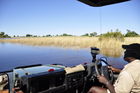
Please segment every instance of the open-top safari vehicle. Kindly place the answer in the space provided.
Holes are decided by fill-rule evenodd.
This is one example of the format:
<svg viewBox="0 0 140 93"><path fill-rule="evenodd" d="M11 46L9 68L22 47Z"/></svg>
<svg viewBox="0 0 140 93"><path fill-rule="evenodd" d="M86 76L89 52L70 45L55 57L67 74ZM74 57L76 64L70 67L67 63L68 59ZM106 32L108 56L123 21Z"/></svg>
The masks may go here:
<svg viewBox="0 0 140 93"><path fill-rule="evenodd" d="M95 48L91 48L91 52L93 59L91 63L85 64L81 64L74 67L68 67L61 65L54 64L52 65L46 65L36 64L38 65L25 66L17 67L9 71L1 72L0 75L0 93L87 93L90 87L94 85L99 86L105 87L104 85L98 82L97 75L102 74L112 83L114 82L116 74L114 74L112 70L108 68L107 58L103 57L99 59L96 59L96 55L99 53L99 49L94 47ZM127 0L77 0L89 5L97 7L111 4L125 1L129 1Z"/></svg>

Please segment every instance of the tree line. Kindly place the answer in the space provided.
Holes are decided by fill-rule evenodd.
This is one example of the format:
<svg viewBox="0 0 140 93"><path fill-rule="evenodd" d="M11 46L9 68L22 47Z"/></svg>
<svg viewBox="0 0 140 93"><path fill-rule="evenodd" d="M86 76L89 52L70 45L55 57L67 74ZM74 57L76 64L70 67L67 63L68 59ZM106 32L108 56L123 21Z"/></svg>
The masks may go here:
<svg viewBox="0 0 140 93"><path fill-rule="evenodd" d="M113 30L106 32L108 33L100 34L99 36L97 32L87 33L86 33L80 36L96 37L100 37L101 39L104 38L109 38L107 37L112 38L117 38L115 39L119 38L118 39L126 37L136 37L140 36L139 34L134 31L128 30L127 28L127 33L126 34L122 34L121 31L120 32L117 28L114 32ZM29 34L24 35L26 36L19 36L13 35L15 36L10 36L6 34L4 33L6 32L0 32L0 38L4 38L19 37L47 37L62 36L76 36L74 35L69 34L65 33L60 35L49 35L51 34L40 36Z"/></svg>
<svg viewBox="0 0 140 93"><path fill-rule="evenodd" d="M6 34L4 33L6 32L0 32L0 38L9 38L12 37Z"/></svg>

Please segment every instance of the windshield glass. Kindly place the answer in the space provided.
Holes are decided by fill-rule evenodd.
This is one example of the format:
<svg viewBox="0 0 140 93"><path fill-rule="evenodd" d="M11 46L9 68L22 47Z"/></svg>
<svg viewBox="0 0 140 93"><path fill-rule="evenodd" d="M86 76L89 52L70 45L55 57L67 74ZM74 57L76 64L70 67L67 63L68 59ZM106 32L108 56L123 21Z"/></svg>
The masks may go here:
<svg viewBox="0 0 140 93"><path fill-rule="evenodd" d="M105 56L110 60L109 64L122 68L126 63L123 59L123 50L121 46L124 44L136 43L140 43L140 11L139 0L130 0L125 2L113 4L108 5L100 7L92 7L83 3L82 3L77 0L0 0L0 71L8 69L12 69L18 66L30 65L37 64L62 64L68 66L72 66L87 62L87 63L92 61L92 57L90 53L90 47L94 46L101 50L100 56Z"/></svg>

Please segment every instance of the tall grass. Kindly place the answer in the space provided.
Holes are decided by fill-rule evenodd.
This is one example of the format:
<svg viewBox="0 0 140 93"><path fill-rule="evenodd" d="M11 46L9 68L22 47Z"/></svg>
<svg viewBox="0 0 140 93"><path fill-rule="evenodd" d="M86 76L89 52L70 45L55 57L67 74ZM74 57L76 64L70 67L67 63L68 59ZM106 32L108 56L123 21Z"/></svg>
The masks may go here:
<svg viewBox="0 0 140 93"><path fill-rule="evenodd" d="M104 40L99 40L99 38L97 37L75 37L69 36L71 37L65 36L67 37L62 36L64 37L38 37L22 38L10 39L6 39L0 40L0 42L4 42L17 43L29 45L36 46L56 46L66 48L89 48L93 46L93 47L97 47L100 48L102 54L107 55L105 56L110 56L117 57L121 56L123 50L121 46L123 45L121 44L123 44L140 43L140 37L134 37L124 38L124 41L117 40L112 38L102 39Z"/></svg>

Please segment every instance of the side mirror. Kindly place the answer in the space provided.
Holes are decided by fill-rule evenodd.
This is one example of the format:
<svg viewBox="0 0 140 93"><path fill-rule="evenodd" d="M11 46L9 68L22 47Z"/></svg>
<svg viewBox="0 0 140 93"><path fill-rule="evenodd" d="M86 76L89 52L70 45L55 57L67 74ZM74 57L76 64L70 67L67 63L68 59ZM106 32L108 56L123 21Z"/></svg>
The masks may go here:
<svg viewBox="0 0 140 93"><path fill-rule="evenodd" d="M0 93L9 93L9 78L7 74L3 73L1 73L0 76Z"/></svg>

